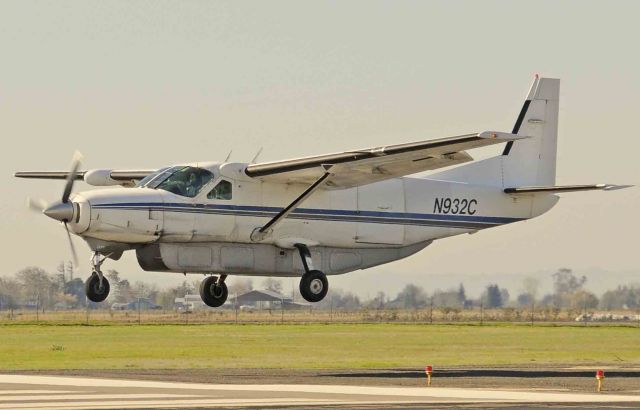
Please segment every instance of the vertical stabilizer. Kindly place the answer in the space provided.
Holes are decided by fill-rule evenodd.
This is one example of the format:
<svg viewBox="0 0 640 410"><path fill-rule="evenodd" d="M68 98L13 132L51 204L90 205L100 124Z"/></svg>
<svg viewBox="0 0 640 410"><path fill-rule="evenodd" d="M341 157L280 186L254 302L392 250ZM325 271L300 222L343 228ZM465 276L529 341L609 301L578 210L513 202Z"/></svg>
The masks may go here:
<svg viewBox="0 0 640 410"><path fill-rule="evenodd" d="M527 138L507 143L501 155L459 166L455 168L430 175L428 178L509 188L524 186L555 186L559 89L560 79L540 78L536 76L514 125L512 133Z"/></svg>
<svg viewBox="0 0 640 410"><path fill-rule="evenodd" d="M536 77L529 92L526 100L514 126L513 133L522 136L528 137L527 139L511 142L506 145L502 155L503 177L503 187L510 187L544 185L555 185L559 98L559 89L560 81L556 79Z"/></svg>

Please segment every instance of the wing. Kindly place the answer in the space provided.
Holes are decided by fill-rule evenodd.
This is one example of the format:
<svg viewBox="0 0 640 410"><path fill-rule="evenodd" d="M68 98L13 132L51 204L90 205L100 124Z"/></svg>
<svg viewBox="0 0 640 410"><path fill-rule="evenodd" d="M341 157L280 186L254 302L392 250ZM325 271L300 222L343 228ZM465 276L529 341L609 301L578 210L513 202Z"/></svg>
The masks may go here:
<svg viewBox="0 0 640 410"><path fill-rule="evenodd" d="M98 186L115 185L131 186L136 182L155 172L155 170L88 170L86 171L78 171L75 176L75 180L83 180L90 185ZM39 179L56 179L65 180L70 172L66 171L28 171L26 172L17 172L13 175L20 178Z"/></svg>
<svg viewBox="0 0 640 410"><path fill-rule="evenodd" d="M328 189L340 189L363 185L383 180L468 162L474 160L465 150L527 138L507 133L486 131L480 133L402 144L371 148L317 156L266 163L248 165L245 170L247 176L269 182L311 184L324 175L327 165L331 165L331 177L325 183Z"/></svg>

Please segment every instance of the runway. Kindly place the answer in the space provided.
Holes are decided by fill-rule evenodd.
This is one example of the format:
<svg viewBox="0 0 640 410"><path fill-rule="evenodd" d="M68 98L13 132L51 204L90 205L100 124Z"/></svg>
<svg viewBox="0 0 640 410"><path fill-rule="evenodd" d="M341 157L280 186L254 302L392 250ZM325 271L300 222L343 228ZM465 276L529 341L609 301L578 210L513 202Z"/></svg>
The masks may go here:
<svg viewBox="0 0 640 410"><path fill-rule="evenodd" d="M613 394L581 393L568 393L545 391L530 391L446 388L436 387L379 387L324 385L260 384L214 384L148 381L52 376L18 375L0 375L0 409L94 409L185 408L234 407L238 408L289 407L319 407L326 406L359 408L363 407L432 406L458 404L468 406L475 404L510 406L528 403L545 407L551 404L577 405L618 403L622 407L639 407L640 396Z"/></svg>

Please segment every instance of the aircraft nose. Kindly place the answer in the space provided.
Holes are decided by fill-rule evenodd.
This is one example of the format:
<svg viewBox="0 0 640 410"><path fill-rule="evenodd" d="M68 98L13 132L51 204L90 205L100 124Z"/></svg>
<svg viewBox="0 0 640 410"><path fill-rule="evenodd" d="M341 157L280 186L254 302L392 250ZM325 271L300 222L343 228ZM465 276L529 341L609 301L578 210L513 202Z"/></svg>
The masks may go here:
<svg viewBox="0 0 640 410"><path fill-rule="evenodd" d="M53 204L44 210L43 209L43 213L47 216L53 219L60 221L68 222L72 220L74 215L74 208L73 203L69 201L70 202L58 202Z"/></svg>

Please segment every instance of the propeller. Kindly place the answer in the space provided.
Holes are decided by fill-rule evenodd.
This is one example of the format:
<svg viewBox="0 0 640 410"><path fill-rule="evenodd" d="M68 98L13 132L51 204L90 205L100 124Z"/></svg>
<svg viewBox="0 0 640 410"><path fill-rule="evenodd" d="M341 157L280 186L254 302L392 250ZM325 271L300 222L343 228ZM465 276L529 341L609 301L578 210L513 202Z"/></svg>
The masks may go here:
<svg viewBox="0 0 640 410"><path fill-rule="evenodd" d="M49 204L45 201L41 199L35 199L28 197L27 200L27 206L30 210L42 213L46 209L49 207Z"/></svg>
<svg viewBox="0 0 640 410"><path fill-rule="evenodd" d="M68 203L69 197L72 191L76 176L81 163L82 157L79 151L76 150L74 153L72 158L71 169L68 175L67 174L66 182L61 201L63 203Z"/></svg>
<svg viewBox="0 0 640 410"><path fill-rule="evenodd" d="M77 253L68 226L68 222L72 220L75 212L74 205L69 199L75 182L82 159L82 155L76 150L73 155L71 164L70 171L67 175L65 185L60 202L54 202L50 204L41 199L37 199L27 198L27 206L32 210L40 212L63 223L67 235L74 264L76 267L78 263Z"/></svg>
<svg viewBox="0 0 640 410"><path fill-rule="evenodd" d="M77 253L69 230L67 222L63 222L66 231L70 249L72 255L73 263L76 268L79 265L78 260Z"/></svg>

